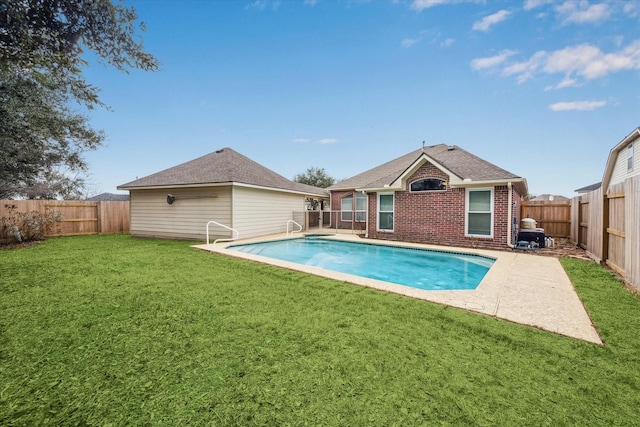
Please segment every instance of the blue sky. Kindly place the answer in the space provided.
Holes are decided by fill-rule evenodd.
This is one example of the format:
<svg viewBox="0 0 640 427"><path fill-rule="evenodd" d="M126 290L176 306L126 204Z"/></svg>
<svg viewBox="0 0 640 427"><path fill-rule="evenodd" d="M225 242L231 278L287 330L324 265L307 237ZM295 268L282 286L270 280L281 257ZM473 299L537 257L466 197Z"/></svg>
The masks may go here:
<svg viewBox="0 0 640 427"><path fill-rule="evenodd" d="M218 1L128 0L148 27L143 36L145 48L162 62L160 72L133 71L128 74L91 62L85 71L88 81L102 89L101 98L111 109L88 112L92 125L107 133L106 145L86 155L89 165L89 193L116 192L117 186L228 146L289 179L311 167L323 167L335 179L344 179L426 145L455 144L513 173L526 178L531 194L575 195L574 190L601 180L610 149L640 124L640 1L559 1L531 0L519 2L446 0L369 1Z"/></svg>

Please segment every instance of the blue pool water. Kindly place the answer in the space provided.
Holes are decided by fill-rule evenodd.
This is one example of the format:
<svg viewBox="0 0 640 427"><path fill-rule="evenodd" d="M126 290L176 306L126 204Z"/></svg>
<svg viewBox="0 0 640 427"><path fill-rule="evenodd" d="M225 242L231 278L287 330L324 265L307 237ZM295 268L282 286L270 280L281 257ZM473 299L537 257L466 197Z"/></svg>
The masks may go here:
<svg viewBox="0 0 640 427"><path fill-rule="evenodd" d="M426 290L469 290L477 287L495 260L484 256L469 254L405 248L381 245L340 241L317 238L297 238L299 239L274 241L251 244L230 246L229 249L291 262L403 285Z"/></svg>

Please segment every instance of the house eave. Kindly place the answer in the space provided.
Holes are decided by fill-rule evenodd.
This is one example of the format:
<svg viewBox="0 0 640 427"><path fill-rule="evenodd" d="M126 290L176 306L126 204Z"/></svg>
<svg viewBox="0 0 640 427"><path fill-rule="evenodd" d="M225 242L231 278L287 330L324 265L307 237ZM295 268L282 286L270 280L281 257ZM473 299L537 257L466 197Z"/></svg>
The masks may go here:
<svg viewBox="0 0 640 427"><path fill-rule="evenodd" d="M173 189L180 188L184 189L189 188L218 187L232 186L239 187L251 188L269 191L284 192L284 193L297 194L307 197L316 198L329 198L328 194L322 195L315 193L286 189L271 187L235 182L223 182L221 183L210 183L188 184L159 185L151 186L118 186L117 189L120 190L131 191L136 190Z"/></svg>
<svg viewBox="0 0 640 427"><path fill-rule="evenodd" d="M210 183L188 184L174 184L152 185L132 186L122 185L117 187L118 190L130 191L135 190L144 190L163 189L186 188L218 187L224 186L228 186L234 184L231 182L224 182L222 183Z"/></svg>
<svg viewBox="0 0 640 427"><path fill-rule="evenodd" d="M510 179L488 180L480 180L476 181L470 180L461 180L457 179L449 181L449 186L452 188L471 188L492 187L506 185L510 183L514 184L522 195L526 196L528 192L528 186L525 178L514 178ZM355 191L362 191L370 193L386 192L405 191L405 186L398 186L388 185L390 186L363 188L356 188Z"/></svg>
<svg viewBox="0 0 640 427"><path fill-rule="evenodd" d="M405 187L403 187L382 186L384 187L377 187L359 188L355 189L356 192L375 193L384 192L388 192L403 191Z"/></svg>
<svg viewBox="0 0 640 427"><path fill-rule="evenodd" d="M608 157L603 176L601 187L606 191L608 189L619 152L626 147L637 138L640 138L640 127L637 127L611 150Z"/></svg>

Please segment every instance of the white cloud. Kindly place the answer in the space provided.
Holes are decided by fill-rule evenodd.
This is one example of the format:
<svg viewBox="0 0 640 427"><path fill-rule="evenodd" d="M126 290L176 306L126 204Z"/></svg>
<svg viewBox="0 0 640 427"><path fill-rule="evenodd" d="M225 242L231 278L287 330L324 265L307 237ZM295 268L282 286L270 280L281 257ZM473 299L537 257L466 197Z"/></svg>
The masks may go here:
<svg viewBox="0 0 640 427"><path fill-rule="evenodd" d="M481 58L477 58L471 61L471 65L473 69L478 70L497 67L506 61L512 55L516 54L516 51L508 50L504 50L498 54L494 56Z"/></svg>
<svg viewBox="0 0 640 427"><path fill-rule="evenodd" d="M268 8L274 11L279 9L281 5L280 0L255 0L245 6L244 10L252 10L263 11ZM307 2L304 3L307 4Z"/></svg>
<svg viewBox="0 0 640 427"><path fill-rule="evenodd" d="M549 86L545 88L545 91L570 87L574 87L579 86L577 79L569 77L570 76L565 76L565 78L555 86Z"/></svg>
<svg viewBox="0 0 640 427"><path fill-rule="evenodd" d="M446 48L451 46L455 43L455 39L451 38L447 38L443 40L443 37L441 33L436 33L432 30L421 30L418 37L412 38L406 38L401 41L401 46L404 48L409 48L422 41L428 38L428 43L434 46L442 48Z"/></svg>
<svg viewBox="0 0 640 427"><path fill-rule="evenodd" d="M623 70L640 69L640 40L637 40L625 48L618 52L612 53L604 53L597 47L587 44L571 47L556 51L549 55L544 71L548 73L554 73L577 74L589 80L603 77L610 73Z"/></svg>
<svg viewBox="0 0 640 427"><path fill-rule="evenodd" d="M443 4L451 3L454 1L448 0L414 0L412 6L411 5L412 8L420 11L424 9L430 8L435 6Z"/></svg>
<svg viewBox="0 0 640 427"><path fill-rule="evenodd" d="M594 23L606 20L610 15L610 10L608 5L604 3L595 4L591 4L586 0L582 0L578 1L574 0L569 0L554 8L555 9L563 23Z"/></svg>
<svg viewBox="0 0 640 427"><path fill-rule="evenodd" d="M503 69L502 74L504 76L517 75L517 83L521 84L534 77L535 74L545 62L548 53L544 51L539 51L530 57L527 61L510 64Z"/></svg>
<svg viewBox="0 0 640 427"><path fill-rule="evenodd" d="M451 38L448 38L439 44L441 45L439 46L444 47L448 47L452 46L455 42L455 39Z"/></svg>
<svg viewBox="0 0 640 427"><path fill-rule="evenodd" d="M640 40L636 40L624 48L616 52L608 53L601 51L598 47L588 44L569 47L552 52L542 51L535 52L528 60L517 62L510 62L506 61L516 52L510 51L504 51L499 55L491 57L474 59L471 64L472 68L476 70L501 67L501 76L516 76L518 83L523 83L541 73L548 74L563 74L563 80L553 87L560 88L579 85L578 76L586 80L591 80L604 77L609 74L626 70L640 69Z"/></svg>
<svg viewBox="0 0 640 427"><path fill-rule="evenodd" d="M263 10L265 9L267 5L267 1L265 0L255 0L255 1L245 6L246 11L247 10L252 9Z"/></svg>
<svg viewBox="0 0 640 427"><path fill-rule="evenodd" d="M317 141L321 144L330 144L337 143L338 141L337 139L333 138L324 138Z"/></svg>
<svg viewBox="0 0 640 427"><path fill-rule="evenodd" d="M555 0L526 0L524 4L524 10L531 10L538 7L542 6L545 4L551 3Z"/></svg>
<svg viewBox="0 0 640 427"><path fill-rule="evenodd" d="M623 12L630 17L634 18L640 14L640 6L637 1L630 1L626 3L625 3L623 7Z"/></svg>
<svg viewBox="0 0 640 427"><path fill-rule="evenodd" d="M505 10L501 10L493 14L485 17L479 21L475 22L472 27L473 30L480 31L489 31L490 27L507 19L512 12Z"/></svg>
<svg viewBox="0 0 640 427"><path fill-rule="evenodd" d="M570 102L560 102L550 105L549 108L553 111L590 111L599 108L604 107L608 103L605 101L574 101Z"/></svg>
<svg viewBox="0 0 640 427"><path fill-rule="evenodd" d="M409 38L407 38L402 40L401 45L404 48L408 48L420 41L420 38L413 39Z"/></svg>
<svg viewBox="0 0 640 427"><path fill-rule="evenodd" d="M293 142L300 143L309 143L310 141L309 139L305 138L297 138L293 140Z"/></svg>
<svg viewBox="0 0 640 427"><path fill-rule="evenodd" d="M420 11L433 7L441 5L449 4L468 3L484 3L486 0L413 0L411 7L412 9Z"/></svg>

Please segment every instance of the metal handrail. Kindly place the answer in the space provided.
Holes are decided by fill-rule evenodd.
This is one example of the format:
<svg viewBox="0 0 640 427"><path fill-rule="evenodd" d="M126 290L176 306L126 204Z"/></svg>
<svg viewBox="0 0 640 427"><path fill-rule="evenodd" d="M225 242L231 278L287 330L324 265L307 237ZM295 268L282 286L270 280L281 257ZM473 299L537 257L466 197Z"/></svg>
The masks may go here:
<svg viewBox="0 0 640 427"><path fill-rule="evenodd" d="M292 223L298 226L299 228L299 230L293 230L291 231L291 235L296 232L298 232L302 231L303 227L300 224L293 220L288 220L287 223L286 228L287 236L289 236L289 224Z"/></svg>
<svg viewBox="0 0 640 427"><path fill-rule="evenodd" d="M220 241L232 241L236 240L239 236L239 232L237 230L222 224L215 221L209 221L207 224L206 228L206 232L207 246L209 246L210 245L209 240L209 225L213 223L214 224L231 231L235 234L235 236L230 238L221 238L214 240L213 245Z"/></svg>

